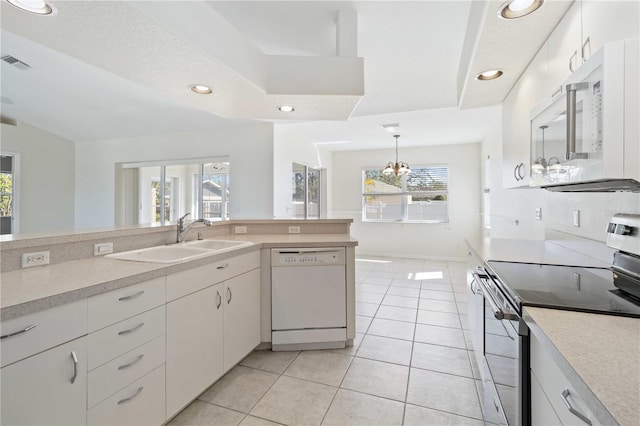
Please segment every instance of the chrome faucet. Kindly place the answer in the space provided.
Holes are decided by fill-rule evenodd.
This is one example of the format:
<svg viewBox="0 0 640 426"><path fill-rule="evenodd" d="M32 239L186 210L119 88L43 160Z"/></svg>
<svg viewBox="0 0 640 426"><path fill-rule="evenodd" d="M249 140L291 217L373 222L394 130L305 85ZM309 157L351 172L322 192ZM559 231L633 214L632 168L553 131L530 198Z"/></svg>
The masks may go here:
<svg viewBox="0 0 640 426"><path fill-rule="evenodd" d="M187 213L183 216L177 220L177 243L183 242L185 237L188 232L196 223L201 222L208 226L212 225L210 220L202 218L195 220L185 226L184 223L184 219L191 213Z"/></svg>

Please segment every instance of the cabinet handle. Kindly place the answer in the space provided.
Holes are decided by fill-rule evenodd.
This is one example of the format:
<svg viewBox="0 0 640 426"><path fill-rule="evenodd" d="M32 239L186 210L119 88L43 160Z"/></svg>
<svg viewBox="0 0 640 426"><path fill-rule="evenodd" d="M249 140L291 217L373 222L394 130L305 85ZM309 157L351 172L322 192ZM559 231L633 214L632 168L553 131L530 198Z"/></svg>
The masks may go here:
<svg viewBox="0 0 640 426"><path fill-rule="evenodd" d="M144 388L144 386L140 386L134 394L117 402L118 405L125 403L133 399L139 395L142 391Z"/></svg>
<svg viewBox="0 0 640 426"><path fill-rule="evenodd" d="M70 381L72 385L73 384L74 384L76 380L78 372L78 359L76 354L75 351L71 351L71 356L73 363L73 375Z"/></svg>
<svg viewBox="0 0 640 426"><path fill-rule="evenodd" d="M218 267L215 269L219 270L226 269L229 265L228 263L220 266L216 266Z"/></svg>
<svg viewBox="0 0 640 426"><path fill-rule="evenodd" d="M552 100L558 97L563 94L562 93L563 89L561 85L551 96Z"/></svg>
<svg viewBox="0 0 640 426"><path fill-rule="evenodd" d="M517 164L514 168L513 173L514 179L515 177L516 181L519 181L520 180L517 174L518 165Z"/></svg>
<svg viewBox="0 0 640 426"><path fill-rule="evenodd" d="M144 294L144 290L142 290L138 292L131 295L122 297L117 300L119 301L127 301L138 297Z"/></svg>
<svg viewBox="0 0 640 426"><path fill-rule="evenodd" d="M581 48L581 54L583 63L587 61L591 56L591 50L590 41L590 37L587 37ZM588 47L588 58L585 54L585 47Z"/></svg>
<svg viewBox="0 0 640 426"><path fill-rule="evenodd" d="M217 306L216 306L218 310L220 309L222 301L221 295L220 295L219 291L215 292L217 293L217 300L218 298Z"/></svg>
<svg viewBox="0 0 640 426"><path fill-rule="evenodd" d="M228 286L227 289L227 303L229 304L232 299L232 293L230 288Z"/></svg>
<svg viewBox="0 0 640 426"><path fill-rule="evenodd" d="M569 69L572 74L575 71L574 66L575 59L577 58L577 51L574 51L574 52L569 59Z"/></svg>
<svg viewBox="0 0 640 426"><path fill-rule="evenodd" d="M22 330L10 333L0 336L0 339L4 339L7 338L24 333L29 331L37 326L37 324L32 324L23 329Z"/></svg>
<svg viewBox="0 0 640 426"><path fill-rule="evenodd" d="M568 396L570 395L570 392L568 388L566 388L562 391L561 396L563 401L569 411L577 417L589 425L593 425L589 418L586 417L586 416L575 409L568 400Z"/></svg>
<svg viewBox="0 0 640 426"><path fill-rule="evenodd" d="M126 335L131 333L141 328L144 324L144 322L141 322L132 328L127 330L120 331L118 334L119 335Z"/></svg>
<svg viewBox="0 0 640 426"><path fill-rule="evenodd" d="M525 177L523 172L522 171L524 168L525 167L523 163L519 163L521 164L517 167L518 173L518 178L519 176L520 180L524 180Z"/></svg>
<svg viewBox="0 0 640 426"><path fill-rule="evenodd" d="M126 364L122 365L118 367L118 370L122 370L128 368L132 366L144 358L144 354L140 354L136 359Z"/></svg>
<svg viewBox="0 0 640 426"><path fill-rule="evenodd" d="M579 83L568 84L566 87L567 99L567 112L566 145L566 154L565 159L570 160L582 158L587 158L587 154L583 153L576 153L576 117L577 113L576 100L576 91L585 90L589 87L589 82L581 82Z"/></svg>

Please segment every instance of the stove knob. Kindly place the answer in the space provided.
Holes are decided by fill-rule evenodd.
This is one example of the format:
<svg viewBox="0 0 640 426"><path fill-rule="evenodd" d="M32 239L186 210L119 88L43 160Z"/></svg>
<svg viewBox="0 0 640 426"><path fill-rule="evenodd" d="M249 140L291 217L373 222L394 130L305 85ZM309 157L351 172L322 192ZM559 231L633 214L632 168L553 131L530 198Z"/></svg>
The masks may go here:
<svg viewBox="0 0 640 426"><path fill-rule="evenodd" d="M632 231L633 227L628 226L626 225L618 224L616 225L615 234L622 235L630 235Z"/></svg>

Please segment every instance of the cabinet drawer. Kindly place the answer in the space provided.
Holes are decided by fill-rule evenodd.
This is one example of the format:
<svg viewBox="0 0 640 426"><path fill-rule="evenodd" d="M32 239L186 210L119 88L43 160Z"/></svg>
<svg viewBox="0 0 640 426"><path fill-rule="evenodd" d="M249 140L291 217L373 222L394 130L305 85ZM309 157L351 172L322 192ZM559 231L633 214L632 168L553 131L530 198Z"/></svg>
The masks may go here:
<svg viewBox="0 0 640 426"><path fill-rule="evenodd" d="M7 365L57 345L87 334L87 300L81 300L5 321L0 324L0 334L7 337L0 340L1 367Z"/></svg>
<svg viewBox="0 0 640 426"><path fill-rule="evenodd" d="M179 298L254 269L260 267L260 252L258 250L216 262L200 267L187 270L173 274L167 276L167 300L170 301Z"/></svg>
<svg viewBox="0 0 640 426"><path fill-rule="evenodd" d="M88 380L88 407L91 408L103 400L159 366L165 363L165 336L163 335L95 369L89 373Z"/></svg>
<svg viewBox="0 0 640 426"><path fill-rule="evenodd" d="M152 425L157 426L163 424L165 420L164 410L165 394L165 369L163 364L151 372L91 409L87 412L87 424L92 425Z"/></svg>
<svg viewBox="0 0 640 426"><path fill-rule="evenodd" d="M93 369L165 333L165 305L123 321L88 335L89 349L89 371Z"/></svg>
<svg viewBox="0 0 640 426"><path fill-rule="evenodd" d="M88 326L89 332L92 332L146 311L165 303L166 295L166 277L161 277L155 279L102 294L90 297L88 300Z"/></svg>
<svg viewBox="0 0 640 426"><path fill-rule="evenodd" d="M595 425L600 424L589 409L587 404L583 398L575 389L548 353L545 347L536 336L532 332L531 337L531 368L532 376L535 376L548 400L551 404L563 425L572 425L583 426L587 423L571 412L563 400L563 392L568 389L568 395L564 396L574 409L586 417Z"/></svg>

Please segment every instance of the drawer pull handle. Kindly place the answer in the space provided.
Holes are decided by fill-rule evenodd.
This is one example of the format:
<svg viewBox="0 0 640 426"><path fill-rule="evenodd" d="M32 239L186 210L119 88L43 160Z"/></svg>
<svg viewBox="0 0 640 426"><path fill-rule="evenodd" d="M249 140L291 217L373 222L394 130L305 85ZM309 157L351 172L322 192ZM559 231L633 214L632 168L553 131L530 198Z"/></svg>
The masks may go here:
<svg viewBox="0 0 640 426"><path fill-rule="evenodd" d="M140 386L134 394L128 397L118 401L117 404L119 405L127 402L130 401L136 397L141 393L144 388L144 386Z"/></svg>
<svg viewBox="0 0 640 426"><path fill-rule="evenodd" d="M0 339L4 339L7 338L24 333L36 327L38 325L36 324L32 324L23 329L22 330L0 336Z"/></svg>
<svg viewBox="0 0 640 426"><path fill-rule="evenodd" d="M217 297L218 301L217 302L217 306L216 306L218 310L220 309L222 301L221 295L220 295L219 291L215 292L217 293Z"/></svg>
<svg viewBox="0 0 640 426"><path fill-rule="evenodd" d="M70 381L72 385L73 384L74 384L76 380L78 372L78 359L76 354L75 351L71 351L71 356L73 363L73 375Z"/></svg>
<svg viewBox="0 0 640 426"><path fill-rule="evenodd" d="M227 288L227 303L229 304L231 302L232 298L232 293L230 288L228 286Z"/></svg>
<svg viewBox="0 0 640 426"><path fill-rule="evenodd" d="M126 296L119 298L118 301L127 301L138 297L144 294L144 290L141 290L136 293Z"/></svg>
<svg viewBox="0 0 640 426"><path fill-rule="evenodd" d="M577 417L579 418L587 424L592 426L592 423L589 418L586 417L586 416L575 409L568 400L568 395L569 397L570 393L569 389L565 388L562 392L561 396L564 403L569 411Z"/></svg>
<svg viewBox="0 0 640 426"><path fill-rule="evenodd" d="M131 333L141 328L144 324L144 322L142 322L130 329L121 331L117 334L119 335L126 335Z"/></svg>
<svg viewBox="0 0 640 426"><path fill-rule="evenodd" d="M219 270L226 269L229 265L228 263L220 266L216 266L218 267L215 269Z"/></svg>
<svg viewBox="0 0 640 426"><path fill-rule="evenodd" d="M122 370L128 368L132 366L144 358L144 354L140 354L136 359L126 364L122 365L118 367L118 370Z"/></svg>

